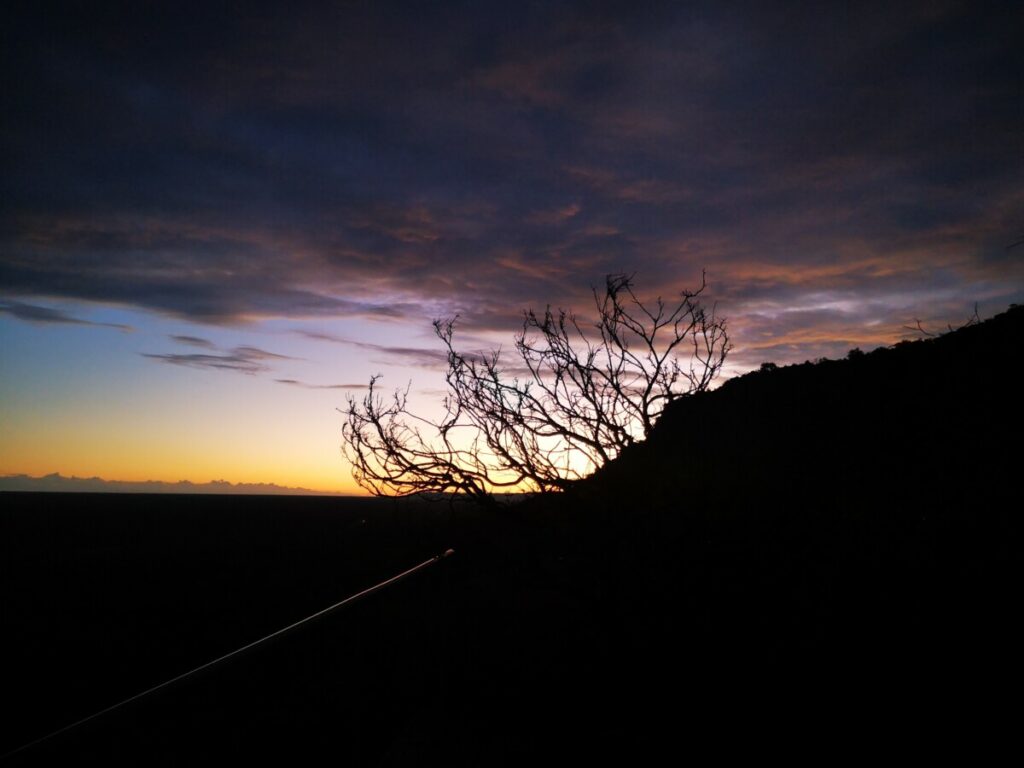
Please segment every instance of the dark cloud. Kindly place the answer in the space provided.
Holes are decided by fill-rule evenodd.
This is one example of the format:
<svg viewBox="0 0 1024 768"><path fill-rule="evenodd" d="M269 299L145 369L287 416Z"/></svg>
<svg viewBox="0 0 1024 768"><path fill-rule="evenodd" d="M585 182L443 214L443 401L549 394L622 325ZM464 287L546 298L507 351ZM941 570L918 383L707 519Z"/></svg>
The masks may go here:
<svg viewBox="0 0 1024 768"><path fill-rule="evenodd" d="M448 353L439 340L436 349L414 347L392 346L358 341L320 332L298 330L298 334L306 338L351 346L370 353L371 362L378 362L383 364L409 366L437 370L448 370ZM489 341L473 335L463 336L455 334L455 349L468 360L478 361L491 355L495 345ZM506 362L501 367L503 372L510 376L530 377L530 371L519 364L509 363L510 356L506 354L500 358Z"/></svg>
<svg viewBox="0 0 1024 768"><path fill-rule="evenodd" d="M184 335L171 335L170 337L172 340L184 345L193 346L211 349L215 348L215 344L209 340L199 337Z"/></svg>
<svg viewBox="0 0 1024 768"><path fill-rule="evenodd" d="M234 354L248 359L257 360L293 360L297 358L285 355L269 352L255 347L247 346L242 346L234 348Z"/></svg>
<svg viewBox="0 0 1024 768"><path fill-rule="evenodd" d="M297 330L295 333L308 339L318 341L323 341L327 342L345 344L349 343L348 339L331 334L305 330Z"/></svg>
<svg viewBox="0 0 1024 768"><path fill-rule="evenodd" d="M373 356L381 355L376 361L384 364L399 365L446 371L449 367L448 353L439 340L437 349L391 346L357 341L325 333L299 330L298 334L311 339L352 346L369 352L373 361ZM457 325L453 338L456 351L468 361L479 362L485 358L490 359L497 351L500 364L499 369L505 376L526 379L532 378L533 374L510 347L511 343L503 348L501 344L495 344L491 341L471 334L459 334ZM424 389L420 393L436 393L442 390ZM522 318L520 314L519 326Z"/></svg>
<svg viewBox="0 0 1024 768"><path fill-rule="evenodd" d="M350 383L348 384L312 384L293 379L274 379L279 383L307 389L324 389L347 390L363 390L368 388L367 383L359 384Z"/></svg>
<svg viewBox="0 0 1024 768"><path fill-rule="evenodd" d="M387 346L374 344L359 343L355 345L370 352L382 354L387 362L392 362L401 364L434 369L447 369L447 352L442 349L431 349L408 347Z"/></svg>
<svg viewBox="0 0 1024 768"><path fill-rule="evenodd" d="M131 12L113 5L13 11L4 26L1 156L0 291L14 297L47 296L123 304L211 324L267 317L425 318L427 308L444 304L477 330L515 328L519 309L549 303L581 307L606 272L637 271L639 284L667 294L695 281L706 266L726 310L741 317L769 299L804 308L821 291L848 291L867 307L901 280L913 305L951 282L965 292L1000 284L999 301L1017 300L1024 290L1022 251L1005 252L1024 228L1024 102L1020 98L1022 9L1016 4L940 3L863 4L839 10L832 4L526 4L450 3L431 5L360 3L253 8L240 15L228 6Z"/></svg>
<svg viewBox="0 0 1024 768"><path fill-rule="evenodd" d="M260 242L254 233L242 231L226 233L188 222L149 218L130 221L77 218L46 222L43 216L18 222L6 255L0 259L0 290L12 295L55 295L123 305L133 305L195 321L214 324L235 323L260 317L351 316L398 318L417 307L407 302L386 302L330 295L319 287L315 269L297 257L287 258L285 243L276 244L268 233L266 242ZM286 270L304 276L310 286L296 286ZM47 228L43 234L35 231L36 226Z"/></svg>
<svg viewBox="0 0 1024 768"><path fill-rule="evenodd" d="M230 370L250 374L262 373L271 369L264 361L273 360L291 360L296 358L270 352L249 346L241 346L223 354L192 353L188 354L172 353L142 353L143 357L174 365L220 370Z"/></svg>
<svg viewBox="0 0 1024 768"><path fill-rule="evenodd" d="M298 330L298 334L310 339L346 345L370 352L382 356L381 362L385 363L437 369L443 369L447 367L447 352L443 349L433 349L413 347L391 346L359 341L324 333L304 330Z"/></svg>
<svg viewBox="0 0 1024 768"><path fill-rule="evenodd" d="M17 302L1 302L0 307L0 313L8 314L20 320L40 324L69 324L98 327L114 328L123 331L132 331L131 326L113 323L95 322L74 317L53 308Z"/></svg>

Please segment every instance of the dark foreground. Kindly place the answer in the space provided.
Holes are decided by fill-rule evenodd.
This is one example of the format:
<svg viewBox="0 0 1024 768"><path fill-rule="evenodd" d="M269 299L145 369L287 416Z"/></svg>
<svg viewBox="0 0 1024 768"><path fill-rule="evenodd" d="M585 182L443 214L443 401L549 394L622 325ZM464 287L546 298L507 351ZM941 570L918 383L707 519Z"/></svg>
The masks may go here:
<svg viewBox="0 0 1024 768"><path fill-rule="evenodd" d="M895 521L870 514L825 524L766 513L754 530L735 528L734 510L692 515L674 538L655 541L622 523L612 538L549 523L452 516L445 507L314 499L39 495L11 495L3 498L4 699L15 706L2 728L4 748L14 747L262 636L452 546L457 553L411 578L243 656L11 758L12 765L86 759L107 764L214 764L261 757L353 764L492 764L505 761L554 762L605 755L633 760L666 746L680 754L861 752L895 742L905 749L972 743L971 750L992 748L1013 731L1000 693L1013 681L1018 653L1012 544L980 526L946 516Z"/></svg>
<svg viewBox="0 0 1024 768"><path fill-rule="evenodd" d="M0 534L4 631L3 671L4 699L14 707L0 728L4 752L250 642L430 557L442 546L445 512L436 506L375 500L296 497L244 497L3 493ZM408 713L438 688L441 620L433 614L444 607L443 572L428 572L158 694L26 751L11 761L41 762L72 755L128 764L195 764L268 751L302 755L322 745L338 755L373 761L402 726Z"/></svg>
<svg viewBox="0 0 1024 768"><path fill-rule="evenodd" d="M969 758L974 762L1015 748L1020 684L1020 403L1011 369L1021 361L1024 311L1016 309L987 323L927 343L745 377L668 410L649 440L570 493L492 513L415 503L304 498L102 496L4 494L0 523L4 633L3 686L11 712L2 727L2 749L14 747L253 640L451 547L457 553L409 579L213 670L18 755L11 764L223 764L255 759L360 765L572 764L602 758L631 764L738 755L791 760Z"/></svg>

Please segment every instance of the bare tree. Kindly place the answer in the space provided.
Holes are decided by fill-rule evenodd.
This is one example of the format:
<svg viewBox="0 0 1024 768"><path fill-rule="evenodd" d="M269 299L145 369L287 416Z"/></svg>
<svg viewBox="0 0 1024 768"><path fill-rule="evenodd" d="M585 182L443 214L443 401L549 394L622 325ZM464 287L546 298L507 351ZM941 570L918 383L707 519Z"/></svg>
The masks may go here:
<svg viewBox="0 0 1024 768"><path fill-rule="evenodd" d="M921 320L915 318L915 326L903 325L904 329L918 333L927 338L935 338L939 336L979 324L981 321L978 311L978 303L975 302L972 314L963 324L955 328L951 324L947 324L947 330L937 332L929 331L923 327Z"/></svg>
<svg viewBox="0 0 1024 768"><path fill-rule="evenodd" d="M683 291L674 303L640 301L634 291L631 275L608 275L603 293L594 290L595 320L587 324L566 310L525 311L522 330L514 338L519 361L512 371L503 366L499 351L469 354L456 350L453 339L456 319L434 321L435 333L447 349L447 393L441 418L433 420L408 412L406 388L387 399L379 394L375 376L364 399L349 398L343 430L344 448L358 483L375 494L456 493L490 504L500 491L560 491L619 455L627 447L645 438L669 401L707 389L721 369L730 348L725 322L699 301L707 285L703 275L698 289Z"/></svg>

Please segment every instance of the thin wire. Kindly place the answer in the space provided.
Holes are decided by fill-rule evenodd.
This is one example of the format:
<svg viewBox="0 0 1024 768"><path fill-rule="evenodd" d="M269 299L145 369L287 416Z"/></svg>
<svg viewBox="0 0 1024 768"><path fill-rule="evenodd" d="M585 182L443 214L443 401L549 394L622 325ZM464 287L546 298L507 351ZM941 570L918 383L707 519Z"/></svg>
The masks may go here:
<svg viewBox="0 0 1024 768"><path fill-rule="evenodd" d="M393 584L453 554L454 549L448 549L441 555L437 555L415 566L346 598L311 615L284 627L250 643L112 705L21 746L0 756L0 760L4 760L120 708L128 704L143 698L256 647L274 638L282 635L354 601Z"/></svg>

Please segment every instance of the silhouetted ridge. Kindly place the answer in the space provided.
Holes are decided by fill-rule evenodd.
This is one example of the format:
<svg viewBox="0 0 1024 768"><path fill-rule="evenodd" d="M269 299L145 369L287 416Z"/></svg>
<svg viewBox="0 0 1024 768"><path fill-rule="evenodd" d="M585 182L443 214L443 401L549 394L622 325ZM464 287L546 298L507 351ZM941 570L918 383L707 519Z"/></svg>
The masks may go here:
<svg viewBox="0 0 1024 768"><path fill-rule="evenodd" d="M1015 452L1004 448L1019 440L1020 406L1012 372L1021 362L1021 340L1024 336L1024 307L1014 307L988 321L920 341L905 342L864 354L855 351L845 360L829 360L756 371L724 383L718 390L671 403L648 440L599 473L599 485L622 481L642 489L650 483L693 493L719 483L719 493L758 495L773 492L827 491L827 498L880 494L884 483L893 484L896 492L927 496L952 492L973 504L992 495L1015 463Z"/></svg>
<svg viewBox="0 0 1024 768"><path fill-rule="evenodd" d="M714 724L707 702L731 708L737 700L755 704L739 720L776 734L791 721L844 735L866 712L901 738L915 718L946 729L980 718L996 722L1003 716L988 684L1002 677L1015 655L1010 606L1016 602L1021 415L1016 369L1020 365L1024 307L1015 307L989 321L929 339L830 361L763 370L727 382L717 390L674 402L645 442L630 449L578 488L562 544L569 569L589 588L619 634L605 656L611 666L630 658L631 680L654 680L671 690L697 692L690 715ZM650 683L628 683L621 688L630 701L650 695ZM967 701L980 703L970 714L962 708Z"/></svg>

